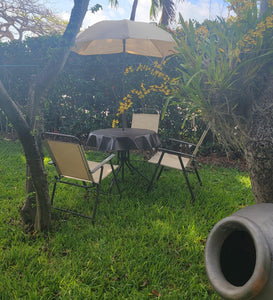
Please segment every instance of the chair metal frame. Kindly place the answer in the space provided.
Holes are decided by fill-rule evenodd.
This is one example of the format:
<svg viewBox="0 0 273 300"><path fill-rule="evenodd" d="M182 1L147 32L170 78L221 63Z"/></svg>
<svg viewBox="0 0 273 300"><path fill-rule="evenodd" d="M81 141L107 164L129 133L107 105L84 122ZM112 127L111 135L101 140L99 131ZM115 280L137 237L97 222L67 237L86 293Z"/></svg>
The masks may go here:
<svg viewBox="0 0 273 300"><path fill-rule="evenodd" d="M114 182L117 187L120 198L121 198L121 191L116 177L115 170L118 166L112 164L112 159L116 156L113 153L101 162L95 162L87 160L80 140L76 136L46 132L42 136L46 148L52 160L52 163L55 167L58 174L55 179L51 196L51 205L53 209L69 213L86 218L91 219L93 224L95 219L100 194L102 193L101 188L101 184L102 180L112 173L113 175L112 183L109 189L109 195L111 191ZM73 211L53 206L53 202L56 190L57 183L62 183L83 188L87 191L92 188L96 187L96 195L92 217ZM61 166L60 160L64 159L60 156L61 152L57 153L59 147L62 147L63 145L68 152L69 150L69 146L74 148L74 151L78 151L77 156L78 162L82 163L83 168L80 173L73 175L73 166L71 162L71 167ZM82 182L82 184L66 181L66 179L80 181ZM102 173L107 167L107 174ZM73 161L72 156L69 161ZM54 146L56 151L54 153Z"/></svg>
<svg viewBox="0 0 273 300"><path fill-rule="evenodd" d="M198 151L209 129L209 125L203 133L200 139L197 144L190 143L183 141L175 139L169 138L168 140L177 144L180 146L186 147L191 153L187 153L173 150L165 148L157 148L158 152L147 162L152 163L157 165L151 179L147 188L147 193L151 190L155 177L157 181L160 177L165 166L166 167L182 170L184 176L193 202L195 201L195 196L187 174L190 171L194 171L198 180L200 186L202 186L202 182L200 176L198 172L195 158ZM194 148L194 151L191 150Z"/></svg>

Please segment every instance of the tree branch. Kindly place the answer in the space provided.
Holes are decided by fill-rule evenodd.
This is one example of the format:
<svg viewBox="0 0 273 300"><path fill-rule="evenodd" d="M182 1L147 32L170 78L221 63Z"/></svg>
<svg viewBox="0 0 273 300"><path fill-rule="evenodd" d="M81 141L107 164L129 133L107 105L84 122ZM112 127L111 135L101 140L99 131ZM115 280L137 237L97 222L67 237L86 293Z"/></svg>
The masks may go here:
<svg viewBox="0 0 273 300"><path fill-rule="evenodd" d="M69 22L61 40L61 44L59 50L58 48L55 54L42 71L37 77L36 82L36 90L35 88L36 97L34 98L38 98L44 94L45 90L54 82L57 76L62 69L72 46L74 44L76 36L79 31L86 12L88 6L89 0L82 0L80 1L74 1L75 4L72 10Z"/></svg>

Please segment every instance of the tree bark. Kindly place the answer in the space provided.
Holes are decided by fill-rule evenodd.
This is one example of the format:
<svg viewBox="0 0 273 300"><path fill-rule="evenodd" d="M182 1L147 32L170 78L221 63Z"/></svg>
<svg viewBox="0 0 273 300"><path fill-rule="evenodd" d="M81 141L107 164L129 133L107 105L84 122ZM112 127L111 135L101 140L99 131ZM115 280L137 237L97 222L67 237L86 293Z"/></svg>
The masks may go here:
<svg viewBox="0 0 273 300"><path fill-rule="evenodd" d="M135 20L135 16L138 3L138 0L134 0L132 7L131 16L130 15L130 20L134 21Z"/></svg>
<svg viewBox="0 0 273 300"><path fill-rule="evenodd" d="M266 202L273 203L273 159L272 161L273 153L273 78L270 78L267 83L266 87L261 95L253 105L249 123L249 133L248 131L249 138L244 145L245 151L245 155L247 163L253 191L255 202L258 203Z"/></svg>
<svg viewBox="0 0 273 300"><path fill-rule="evenodd" d="M39 231L49 229L51 221L51 206L46 173L44 169L43 156L38 134L36 134L36 126L37 116L39 116L41 104L44 100L50 87L63 68L69 54L71 46L74 44L76 36L79 31L88 7L89 0L75 0L68 25L63 35L61 44L54 55L42 71L37 76L34 83L30 88L29 98L30 108L30 113L27 121L17 105L10 97L0 81L0 106L6 114L9 120L13 125L23 146L27 164L27 175L29 171L30 177L26 179L26 183L27 193L32 190L31 185L34 187L36 204L34 211L33 204L34 197L27 196L23 207L21 213L24 217L24 221L29 220L33 221L34 229Z"/></svg>
<svg viewBox="0 0 273 300"><path fill-rule="evenodd" d="M26 196L24 204L20 211L21 216L25 224L33 224L35 223L36 213L36 208L37 196L35 191L35 187L32 178L30 168L28 164L26 164L26 177L25 188ZM28 123L29 123L33 133L36 131L36 122L34 116L33 118L34 113L33 111L35 106L34 103L35 96L34 98L35 84L36 76L32 76L31 81L29 88L28 103L28 108L26 114L28 118ZM39 147L39 152L42 153L42 147Z"/></svg>
<svg viewBox="0 0 273 300"><path fill-rule="evenodd" d="M33 224L36 230L42 230L46 228L49 228L51 219L51 211L47 179L43 164L43 160L38 146L35 140L35 136L33 135L30 127L17 105L9 96L1 82L0 83L0 105L17 132L19 139L23 147L27 164L29 168L32 182L35 189L36 197L36 203L35 224ZM24 221L33 219L33 207L27 204L28 211L24 211L25 215Z"/></svg>
<svg viewBox="0 0 273 300"><path fill-rule="evenodd" d="M175 17L174 1L172 0L166 0L162 1L162 10L161 17L159 23L160 25L164 26L168 26L169 24Z"/></svg>
<svg viewBox="0 0 273 300"><path fill-rule="evenodd" d="M260 141L256 142L249 142L245 147L245 155L246 159L254 197L256 203L273 203L273 167L273 159L272 161L273 153L273 143L268 141Z"/></svg>
<svg viewBox="0 0 273 300"><path fill-rule="evenodd" d="M260 7L259 17L262 18L264 14L268 11L268 1L266 0L261 0Z"/></svg>

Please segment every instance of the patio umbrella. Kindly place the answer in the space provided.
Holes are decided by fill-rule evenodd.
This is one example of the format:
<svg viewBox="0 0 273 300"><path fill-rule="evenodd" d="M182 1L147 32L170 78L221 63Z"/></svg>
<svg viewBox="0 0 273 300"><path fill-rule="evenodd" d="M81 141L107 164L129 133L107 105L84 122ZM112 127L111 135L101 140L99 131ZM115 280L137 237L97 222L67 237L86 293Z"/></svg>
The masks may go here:
<svg viewBox="0 0 273 300"><path fill-rule="evenodd" d="M176 44L174 40L170 34L153 23L138 22L127 20L106 20L97 23L91 26L84 31L78 34L75 42L75 46L71 50L81 55L98 55L107 54L124 53L124 66L125 64L125 53L136 55L149 56L154 57L163 58L176 52L175 48ZM123 119L123 128L124 126L124 117Z"/></svg>
<svg viewBox="0 0 273 300"><path fill-rule="evenodd" d="M153 23L138 22L127 20L106 20L97 23L91 26L77 36L75 43L75 47L71 50L81 55L96 55L103 54L126 53L137 55L151 56L164 58L165 56L170 55L176 52L175 49L176 43L170 34Z"/></svg>

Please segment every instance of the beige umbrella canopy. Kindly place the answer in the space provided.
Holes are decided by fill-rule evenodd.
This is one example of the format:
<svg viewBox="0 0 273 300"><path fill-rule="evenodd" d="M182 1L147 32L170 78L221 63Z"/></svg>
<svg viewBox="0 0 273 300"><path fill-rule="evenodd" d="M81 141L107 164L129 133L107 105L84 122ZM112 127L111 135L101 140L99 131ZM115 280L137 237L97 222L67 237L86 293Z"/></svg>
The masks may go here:
<svg viewBox="0 0 273 300"><path fill-rule="evenodd" d="M98 55L103 54L126 53L138 55L157 57L163 58L176 52L175 49L176 43L170 34L153 23L138 22L127 20L105 20L97 23L77 35L75 45L72 50L73 51L81 55Z"/></svg>
<svg viewBox="0 0 273 300"><path fill-rule="evenodd" d="M71 50L81 55L95 55L124 53L123 68L125 68L125 53L136 55L163 58L176 52L175 48L176 44L174 40L170 34L153 23L138 22L127 20L106 20L97 23L91 26L84 31L78 34L75 43L75 45ZM125 113L122 114L122 127L126 128L126 120ZM123 91L124 89L124 81L123 83Z"/></svg>

